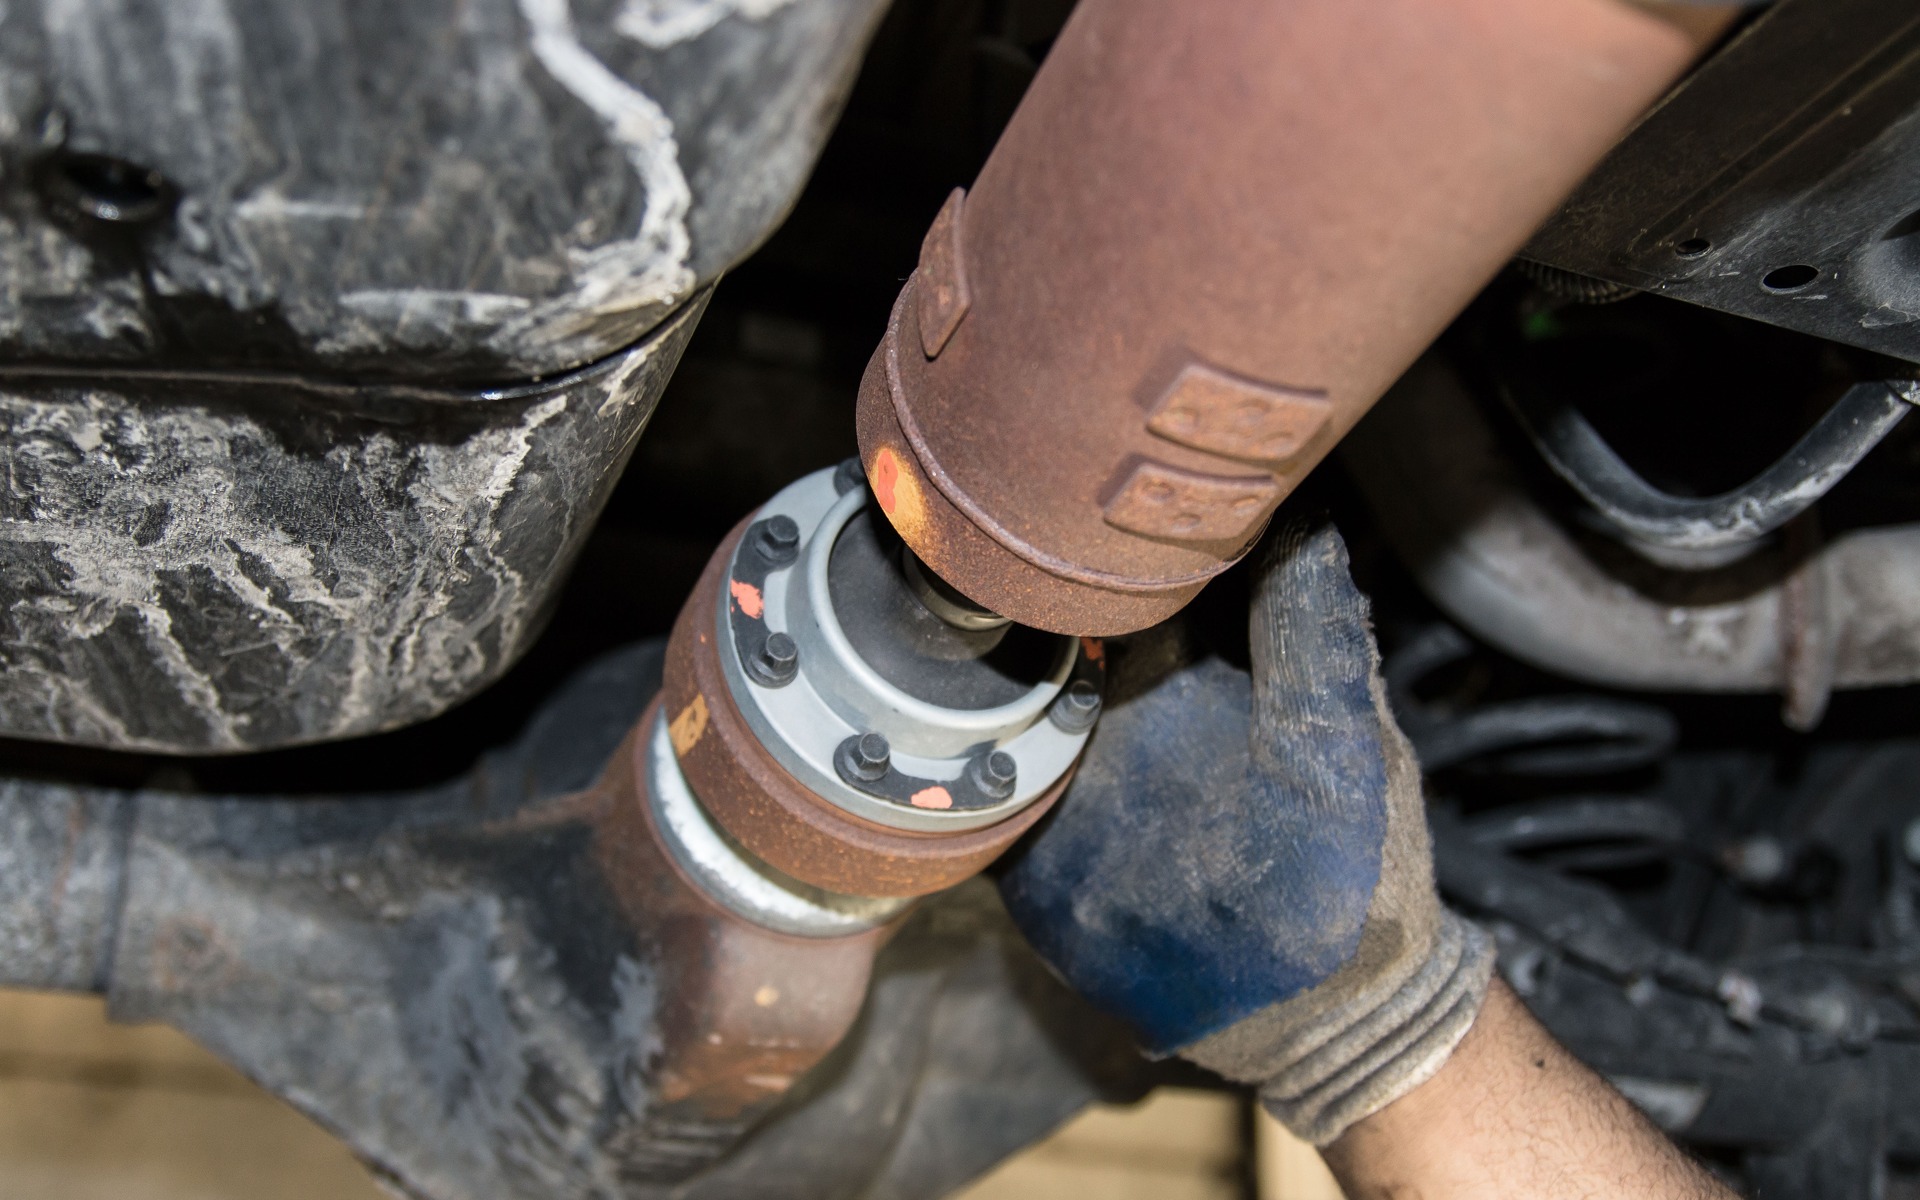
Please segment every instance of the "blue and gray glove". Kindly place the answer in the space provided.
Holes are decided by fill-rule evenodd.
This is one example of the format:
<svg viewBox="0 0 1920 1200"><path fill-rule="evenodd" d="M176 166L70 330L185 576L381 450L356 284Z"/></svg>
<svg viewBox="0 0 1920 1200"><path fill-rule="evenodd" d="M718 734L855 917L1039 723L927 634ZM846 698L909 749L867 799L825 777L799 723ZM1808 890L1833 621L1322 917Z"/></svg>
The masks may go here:
<svg viewBox="0 0 1920 1200"><path fill-rule="evenodd" d="M1022 931L1071 986L1131 1024L1148 1052L1179 1055L1237 1081L1259 1084L1265 1106L1299 1135L1320 1146L1432 1076L1471 1026L1484 996L1495 956L1488 936L1442 906L1435 891L1418 764L1387 708L1366 601L1351 582L1344 545L1332 527L1295 524L1270 536L1254 591L1250 623L1251 676L1215 658L1174 671L1142 694L1115 704L1097 730L1070 794L1002 876L1002 895Z"/></svg>

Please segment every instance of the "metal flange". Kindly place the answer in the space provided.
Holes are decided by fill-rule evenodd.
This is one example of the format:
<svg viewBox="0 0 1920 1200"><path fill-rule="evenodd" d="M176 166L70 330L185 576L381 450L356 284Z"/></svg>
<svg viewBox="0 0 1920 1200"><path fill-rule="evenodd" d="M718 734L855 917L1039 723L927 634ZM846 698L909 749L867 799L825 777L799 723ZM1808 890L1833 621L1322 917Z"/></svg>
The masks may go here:
<svg viewBox="0 0 1920 1200"><path fill-rule="evenodd" d="M1053 664L1046 675L1009 702L983 708L954 707L922 699L892 682L856 649L836 609L830 575L837 541L869 502L865 487L845 487L841 473L825 469L791 484L765 504L734 548L713 617L722 670L740 715L775 759L811 792L857 818L890 828L920 832L958 832L998 824L1048 792L1069 772L1087 741L1091 723L1048 719L1063 693L1096 694L1104 668L1079 639L1058 636Z"/></svg>

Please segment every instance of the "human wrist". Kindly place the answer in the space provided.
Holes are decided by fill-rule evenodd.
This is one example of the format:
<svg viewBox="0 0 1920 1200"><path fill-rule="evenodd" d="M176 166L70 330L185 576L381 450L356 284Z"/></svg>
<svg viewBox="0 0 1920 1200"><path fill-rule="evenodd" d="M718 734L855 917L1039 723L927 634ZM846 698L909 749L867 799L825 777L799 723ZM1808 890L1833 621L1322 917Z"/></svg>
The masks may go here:
<svg viewBox="0 0 1920 1200"><path fill-rule="evenodd" d="M1755 6L1750 3L1735 3L1689 2L1679 0L1624 0L1628 5L1679 29L1700 50L1707 49L1719 40L1743 14Z"/></svg>
<svg viewBox="0 0 1920 1200"><path fill-rule="evenodd" d="M1619 1093L1557 1043L1502 981L1495 979L1476 1020L1454 1052L1431 1078L1351 1127L1322 1153L1349 1197L1418 1194L1425 1200L1557 1200L1562 1197L1586 1200L1732 1200L1732 1194L1677 1149Z"/></svg>

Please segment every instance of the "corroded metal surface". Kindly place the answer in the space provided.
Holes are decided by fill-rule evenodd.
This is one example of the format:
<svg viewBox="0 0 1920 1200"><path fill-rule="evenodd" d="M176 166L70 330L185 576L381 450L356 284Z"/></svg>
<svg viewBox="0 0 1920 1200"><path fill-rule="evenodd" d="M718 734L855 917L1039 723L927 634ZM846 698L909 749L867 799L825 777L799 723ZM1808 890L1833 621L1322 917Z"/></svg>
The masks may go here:
<svg viewBox="0 0 1920 1200"><path fill-rule="evenodd" d="M120 899L124 855L134 816L133 800L127 793L14 779L0 782L0 986L87 990L102 987L107 977Z"/></svg>
<svg viewBox="0 0 1920 1200"><path fill-rule="evenodd" d="M1691 55L1676 29L1607 0L1541 6L1520 0L1169 4L1135 0L1089 0L1077 9L972 190L943 208L860 391L862 455L880 502L916 554L965 594L1016 621L1059 632L1106 635L1141 628L1175 611L1255 541L1273 509L1522 242Z"/></svg>
<svg viewBox="0 0 1920 1200"><path fill-rule="evenodd" d="M876 0L433 0L393 6L318 0L178 4L154 0L19 0L0 8L0 359L273 367L431 379L518 379L586 365L636 341L763 240L792 204L836 115L883 4ZM160 202L108 210L98 199L140 188L102 177L95 154L157 173L165 182Z"/></svg>
<svg viewBox="0 0 1920 1200"><path fill-rule="evenodd" d="M855 895L904 896L927 894L959 883L988 865L1048 811L1066 787L1071 773L1026 807L997 824L953 834L919 833L868 822L821 799L793 777L762 744L739 711L722 671L714 625L720 582L749 517L720 546L681 612L669 643L662 696L680 763L691 788L715 819L749 850L791 876L819 887Z"/></svg>
<svg viewBox="0 0 1920 1200"><path fill-rule="evenodd" d="M657 643L605 670L538 722L526 746L484 762L472 777L418 793L362 799L140 796L126 863L125 902L105 986L116 1018L171 1021L351 1137L357 1150L422 1196L614 1195L617 1181L672 1182L713 1163L845 1034L862 1003L878 935L802 940L753 929L691 888L656 843L639 789L631 705L652 690L660 662ZM595 783L572 787L597 759L607 765ZM609 756L603 740L617 723L628 731Z"/></svg>
<svg viewBox="0 0 1920 1200"><path fill-rule="evenodd" d="M890 931L884 927L842 937L810 938L772 932L725 910L679 872L661 842L646 799L645 745L660 703L657 697L581 804L595 812L595 854L620 911L659 963L654 1015L656 1045L645 1066L653 1095L641 1134L669 1177L699 1167L730 1147L846 1036L864 1003L875 953ZM671 1162L676 1151L686 1153L687 1162Z"/></svg>
<svg viewBox="0 0 1920 1200"><path fill-rule="evenodd" d="M698 317L703 296L642 343L593 368L507 393L332 387L278 377L128 372L84 377L0 367L0 735L176 752L243 751L369 733L432 717L503 674L539 631L557 589L642 431Z"/></svg>
<svg viewBox="0 0 1920 1200"><path fill-rule="evenodd" d="M1798 531L1793 539L1709 570L1658 566L1621 545L1562 523L1531 495L1459 376L1435 356L1417 365L1341 449L1394 550L1442 610L1477 636L1520 659L1576 679L1619 687L1694 692L1787 692L1790 716L1803 724L1817 720L1828 690L1920 683L1920 524L1894 524L1850 530L1823 542Z"/></svg>
<svg viewBox="0 0 1920 1200"><path fill-rule="evenodd" d="M604 659L552 698L522 737L483 756L469 774L423 790L342 796L132 794L37 781L0 788L0 971L9 985L105 990L115 1017L174 1024L343 1138L397 1194L424 1200L755 1200L857 1195L936 1200L1106 1092L1137 1097L1142 1064L1120 1031L1048 975L983 886L927 900L866 971L873 945L748 937L685 891L652 850L635 796L592 787L658 687L662 646L654 641ZM841 1027L864 995L865 1010L828 1061L801 1079L785 1078ZM785 1099L742 1139L769 1094Z"/></svg>

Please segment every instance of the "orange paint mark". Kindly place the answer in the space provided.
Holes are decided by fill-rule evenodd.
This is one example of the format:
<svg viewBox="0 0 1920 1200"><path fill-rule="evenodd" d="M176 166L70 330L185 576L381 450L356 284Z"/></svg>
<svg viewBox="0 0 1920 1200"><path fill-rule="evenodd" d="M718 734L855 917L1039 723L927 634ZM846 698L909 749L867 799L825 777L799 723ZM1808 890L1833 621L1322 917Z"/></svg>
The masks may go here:
<svg viewBox="0 0 1920 1200"><path fill-rule="evenodd" d="M953 799L945 787L935 785L914 793L908 798L911 805L925 809L945 810L953 807Z"/></svg>
<svg viewBox="0 0 1920 1200"><path fill-rule="evenodd" d="M759 588L751 584L737 580L729 580L729 588L734 602L743 613L750 618L760 619L764 612L764 598Z"/></svg>
<svg viewBox="0 0 1920 1200"><path fill-rule="evenodd" d="M1088 660L1096 664L1104 662L1104 643L1101 639L1084 636L1081 640L1082 652Z"/></svg>
<svg viewBox="0 0 1920 1200"><path fill-rule="evenodd" d="M684 756L697 744L706 730L709 720L709 708L703 696L697 695L669 724L669 737L677 755Z"/></svg>
<svg viewBox="0 0 1920 1200"><path fill-rule="evenodd" d="M900 475L899 463L891 447L882 447L876 456L872 474L872 485L877 499L884 512L890 516L894 513L897 503L896 489Z"/></svg>

